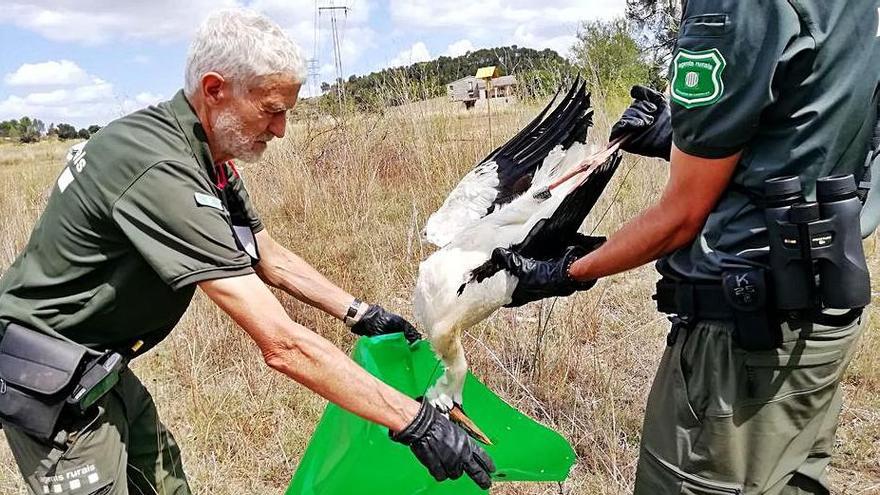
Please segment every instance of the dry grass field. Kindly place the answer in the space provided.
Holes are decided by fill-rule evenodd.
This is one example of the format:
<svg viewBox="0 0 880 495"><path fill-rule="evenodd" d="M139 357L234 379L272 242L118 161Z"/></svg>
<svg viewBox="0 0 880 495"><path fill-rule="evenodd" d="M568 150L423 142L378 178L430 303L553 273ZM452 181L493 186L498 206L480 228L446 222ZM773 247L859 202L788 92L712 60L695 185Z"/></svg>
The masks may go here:
<svg viewBox="0 0 880 495"><path fill-rule="evenodd" d="M524 103L504 106L493 117L494 144L490 142L482 113L465 113L440 103L388 110L385 114L354 114L342 120L298 120L289 127L287 137L272 144L261 162L240 167L270 233L354 294L410 316L410 296L420 262L432 249L420 243L419 232L426 219L474 162L515 132L537 112L538 104ZM665 341L666 322L649 300L657 274L650 266L601 281L593 290L568 299L503 310L470 331L464 339L473 371L511 404L564 434L576 448L579 461L561 490L567 494L624 494L631 488L646 395ZM132 365L154 395L161 415L183 447L185 466L196 493L220 495L281 493L288 484L325 404L306 389L265 367L259 354L241 330L199 295L181 324L164 343ZM876 304L858 353L844 383L846 398L832 471L836 494L880 493L880 339ZM0 145L0 271L6 268L24 245L58 171L68 144ZM627 156L605 197L587 223L599 233L610 233L657 197L665 183L665 164ZM348 351L355 341L342 324L285 296L283 302L294 318ZM5 443L0 442L0 494L25 493ZM497 483L493 494L557 494L560 486ZM590 140L599 144L606 135L612 110L597 113ZM873 238L867 245L875 279L880 281L880 253Z"/></svg>

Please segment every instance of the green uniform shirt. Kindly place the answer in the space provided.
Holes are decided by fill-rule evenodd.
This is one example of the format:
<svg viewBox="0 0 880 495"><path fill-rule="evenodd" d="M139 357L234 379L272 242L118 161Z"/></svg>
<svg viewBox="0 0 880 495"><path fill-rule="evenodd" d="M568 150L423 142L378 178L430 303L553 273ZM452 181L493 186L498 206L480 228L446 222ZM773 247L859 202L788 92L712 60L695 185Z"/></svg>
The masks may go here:
<svg viewBox="0 0 880 495"><path fill-rule="evenodd" d="M37 223L26 247L0 281L0 320L15 321L51 334L56 333L93 348L126 348L139 339L145 342L142 352L163 339L183 315L199 281L253 273L251 258L241 250L233 233L232 224L249 226L255 232L262 228L239 175L229 163L214 167L203 128L181 91L173 99L116 120L100 131L69 159L52 190L46 209ZM225 175L230 182L222 190L215 185Z"/></svg>
<svg viewBox="0 0 880 495"><path fill-rule="evenodd" d="M675 278L715 280L726 267L762 265L767 262L768 243L762 209L749 197L762 194L764 179L787 175L800 175L809 198L813 195L816 179L827 175L853 173L860 179L877 115L877 91L880 72L879 0L689 0L686 4L682 25L670 71L673 132L675 145L689 154L709 158L720 158L744 150L731 182L694 242L658 262L660 272Z"/></svg>

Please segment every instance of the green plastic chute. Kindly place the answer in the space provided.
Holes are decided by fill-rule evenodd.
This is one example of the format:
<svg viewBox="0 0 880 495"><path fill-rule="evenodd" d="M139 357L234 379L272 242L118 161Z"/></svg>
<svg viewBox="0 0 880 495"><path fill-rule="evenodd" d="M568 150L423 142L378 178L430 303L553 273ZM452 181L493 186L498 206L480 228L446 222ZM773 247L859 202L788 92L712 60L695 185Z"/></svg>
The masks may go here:
<svg viewBox="0 0 880 495"><path fill-rule="evenodd" d="M287 491L286 495L485 495L466 475L455 481L436 482L405 446L391 441L387 429L364 420L330 403L324 413ZM484 447L494 460L497 469L493 481L564 481L575 459L573 448L561 435L529 418L505 403L469 373L463 391L464 406L468 415L492 441L493 445ZM443 371L427 342L422 341L410 346L400 333L372 338L360 338L353 352L353 359L371 373L390 385L412 397L421 396Z"/></svg>

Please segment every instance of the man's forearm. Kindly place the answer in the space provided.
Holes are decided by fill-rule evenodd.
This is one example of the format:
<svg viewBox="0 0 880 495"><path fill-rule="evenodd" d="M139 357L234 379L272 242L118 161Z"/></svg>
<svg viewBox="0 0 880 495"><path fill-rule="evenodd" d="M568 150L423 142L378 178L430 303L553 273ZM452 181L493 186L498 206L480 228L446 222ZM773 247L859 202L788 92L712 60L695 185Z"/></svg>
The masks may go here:
<svg viewBox="0 0 880 495"><path fill-rule="evenodd" d="M400 431L414 418L418 410L418 403L378 380L360 367L337 348L317 334L302 328L297 332L297 338L279 346L277 351L265 357L267 364L297 381L320 395L326 399L359 416L387 427L393 431Z"/></svg>
<svg viewBox="0 0 880 495"><path fill-rule="evenodd" d="M321 310L339 319L343 319L354 297L349 293L336 285L324 276L303 259L288 250L267 236L262 238L265 231L258 234L258 242L262 249L265 244L265 254L258 265L256 270L261 279L268 284L284 291L297 299Z"/></svg>
<svg viewBox="0 0 880 495"><path fill-rule="evenodd" d="M611 275L632 269L654 260L679 248L692 240L696 234L693 227L680 218L675 218L665 212L662 203L653 206L626 224L604 244L596 250L575 262L571 267L569 272L572 277L578 280L590 280Z"/></svg>
<svg viewBox="0 0 880 495"><path fill-rule="evenodd" d="M244 276L200 282L199 286L214 302L248 333L258 346L267 364L287 375L334 403L364 418L398 431L414 418L419 407L418 403L378 380L360 367L323 337L292 321L278 301L255 275Z"/></svg>
<svg viewBox="0 0 880 495"><path fill-rule="evenodd" d="M690 155L673 146L671 155L669 180L659 202L626 224L601 247L573 264L568 273L577 280L590 280L622 272L642 265L682 247L695 238L726 188L740 157L740 153L717 159L708 159Z"/></svg>

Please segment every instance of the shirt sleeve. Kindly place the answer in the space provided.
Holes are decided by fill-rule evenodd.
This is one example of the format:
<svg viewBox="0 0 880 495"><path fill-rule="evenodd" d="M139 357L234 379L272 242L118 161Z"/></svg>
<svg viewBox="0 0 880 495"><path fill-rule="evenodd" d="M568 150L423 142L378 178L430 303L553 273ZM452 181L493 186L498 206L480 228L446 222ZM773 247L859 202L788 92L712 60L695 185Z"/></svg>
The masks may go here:
<svg viewBox="0 0 880 495"><path fill-rule="evenodd" d="M689 0L687 4L670 70L670 93L672 104L673 139L677 147L687 153L706 158L722 158L733 154L744 148L759 128L762 113L775 99L773 84L786 46L796 38L800 30L797 14L785 0L774 0L759 2L736 0Z"/></svg>
<svg viewBox="0 0 880 495"><path fill-rule="evenodd" d="M234 225L245 225L249 226L254 234L264 229L264 226L253 204L246 188L243 177L235 168L230 166L228 162L222 166L227 167L227 175L229 179L227 187L228 200L230 211Z"/></svg>
<svg viewBox="0 0 880 495"><path fill-rule="evenodd" d="M154 165L136 180L115 202L112 211L112 218L137 250L163 281L175 289L206 280L230 277L253 273L250 258L238 249L233 235L228 212L207 181L194 166L173 162L165 162Z"/></svg>

